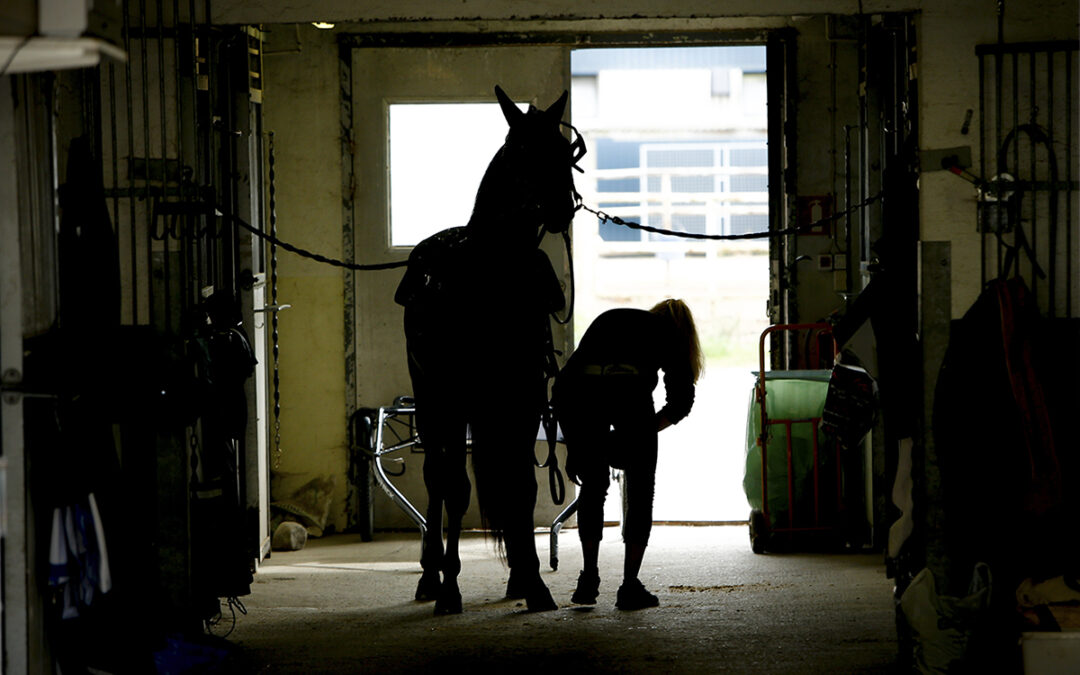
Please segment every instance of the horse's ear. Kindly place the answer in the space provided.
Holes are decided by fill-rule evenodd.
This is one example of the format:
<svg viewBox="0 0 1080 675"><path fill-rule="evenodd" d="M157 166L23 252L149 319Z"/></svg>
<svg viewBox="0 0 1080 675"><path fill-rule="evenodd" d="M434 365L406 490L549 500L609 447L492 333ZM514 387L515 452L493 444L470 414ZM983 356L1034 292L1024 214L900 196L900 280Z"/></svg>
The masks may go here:
<svg viewBox="0 0 1080 675"><path fill-rule="evenodd" d="M525 116L524 114L505 93L499 85L496 85L494 90L501 109L508 124L512 127Z"/></svg>
<svg viewBox="0 0 1080 675"><path fill-rule="evenodd" d="M557 125L560 123L563 116L568 99L569 92L565 89L560 98L545 111L545 116L555 124Z"/></svg>

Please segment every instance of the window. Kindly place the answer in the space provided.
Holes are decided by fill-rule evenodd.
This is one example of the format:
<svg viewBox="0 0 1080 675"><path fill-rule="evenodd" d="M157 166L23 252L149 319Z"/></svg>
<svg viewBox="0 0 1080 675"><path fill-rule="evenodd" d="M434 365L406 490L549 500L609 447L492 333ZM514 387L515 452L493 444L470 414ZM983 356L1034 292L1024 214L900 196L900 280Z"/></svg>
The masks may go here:
<svg viewBox="0 0 1080 675"><path fill-rule="evenodd" d="M505 140L507 125L497 103L420 103L416 104L390 104L389 109L389 131L390 243L392 247L412 246L434 233L449 227L465 225L470 217L477 189L489 162Z"/></svg>

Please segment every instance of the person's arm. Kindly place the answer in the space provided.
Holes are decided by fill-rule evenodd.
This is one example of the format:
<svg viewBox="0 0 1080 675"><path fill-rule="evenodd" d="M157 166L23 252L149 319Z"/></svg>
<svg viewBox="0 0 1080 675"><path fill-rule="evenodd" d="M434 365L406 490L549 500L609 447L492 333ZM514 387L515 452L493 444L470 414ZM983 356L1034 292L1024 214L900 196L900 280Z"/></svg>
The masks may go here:
<svg viewBox="0 0 1080 675"><path fill-rule="evenodd" d="M662 431L672 425L672 423L664 413L658 413L657 418L657 430L658 432Z"/></svg>
<svg viewBox="0 0 1080 675"><path fill-rule="evenodd" d="M687 369L671 369L664 372L664 381L666 397L665 405L656 414L658 432L677 423L687 416L692 408L695 397L695 386L690 371L680 372Z"/></svg>

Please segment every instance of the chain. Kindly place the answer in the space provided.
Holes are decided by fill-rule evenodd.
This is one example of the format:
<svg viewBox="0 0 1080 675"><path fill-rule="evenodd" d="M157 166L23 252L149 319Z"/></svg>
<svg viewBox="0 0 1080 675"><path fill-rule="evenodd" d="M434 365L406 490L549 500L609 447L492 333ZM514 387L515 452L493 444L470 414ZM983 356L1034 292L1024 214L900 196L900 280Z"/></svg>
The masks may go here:
<svg viewBox="0 0 1080 675"><path fill-rule="evenodd" d="M269 170L268 177L270 238L270 291L272 352L273 358L273 378L274 456L273 469L279 469L282 454L280 412L279 342L277 252L276 229L276 198L274 134L269 132L268 159Z"/></svg>
<svg viewBox="0 0 1080 675"><path fill-rule="evenodd" d="M278 246L297 255L322 263L354 271L368 271L383 270L404 267L408 264L407 260L393 262L369 264L350 263L318 254L278 239L275 234L263 232L236 216L232 215L226 217L232 222L243 229L268 242L273 246Z"/></svg>
<svg viewBox="0 0 1080 675"><path fill-rule="evenodd" d="M669 230L645 225L632 221L627 221L598 209L593 209L583 203L579 204L582 209L593 214L603 222L610 222L614 224L658 234L690 239L709 240L742 240L778 237L797 234L814 229L828 222L839 219L882 198L882 193L880 192L840 212L795 227L778 230L726 235L717 235L685 232Z"/></svg>

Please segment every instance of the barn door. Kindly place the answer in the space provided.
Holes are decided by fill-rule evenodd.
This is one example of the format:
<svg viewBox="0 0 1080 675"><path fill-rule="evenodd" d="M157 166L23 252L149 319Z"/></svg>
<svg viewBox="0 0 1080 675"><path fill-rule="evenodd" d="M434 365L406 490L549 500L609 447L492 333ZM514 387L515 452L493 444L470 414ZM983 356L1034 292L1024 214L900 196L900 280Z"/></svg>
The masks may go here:
<svg viewBox="0 0 1080 675"><path fill-rule="evenodd" d="M497 83L518 103L547 107L570 87L567 49L555 46L367 47L361 38L343 48L343 73L351 68L352 179L353 221L345 217L346 237L352 228L355 259L360 262L404 261L414 243L433 231L466 224L482 171L503 141L507 128L496 104L493 89ZM360 273L347 277L346 298L353 291L356 302L345 304L355 315L346 317L346 343L347 401L353 406L371 407L386 404L410 389L402 335L401 310L392 300L401 272ZM568 283L569 273L560 238L547 236L543 245L556 269ZM481 340L490 327L490 317L463 317L458 329L469 331ZM407 495L423 499L420 471L408 471L398 483ZM392 519L401 516L390 507L375 514L378 526L405 525ZM556 325L556 347L568 346L569 332ZM369 506L353 502L349 511L369 520ZM416 210L425 204L436 206L430 211ZM360 489L359 500L370 502Z"/></svg>

